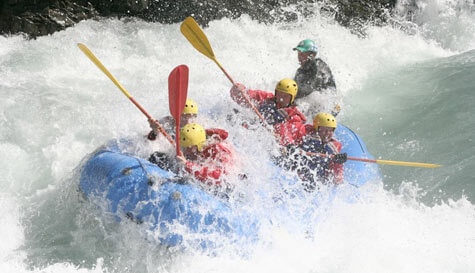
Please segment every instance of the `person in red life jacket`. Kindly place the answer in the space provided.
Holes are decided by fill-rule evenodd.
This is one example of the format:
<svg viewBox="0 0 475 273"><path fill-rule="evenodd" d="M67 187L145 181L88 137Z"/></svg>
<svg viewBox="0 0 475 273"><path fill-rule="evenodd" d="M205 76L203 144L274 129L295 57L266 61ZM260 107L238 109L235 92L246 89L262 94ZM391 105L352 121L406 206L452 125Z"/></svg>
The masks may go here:
<svg viewBox="0 0 475 273"><path fill-rule="evenodd" d="M201 125L194 123L189 123L180 129L180 143L183 154L183 157L179 156L178 158L183 164L185 171L192 175L198 180L209 185L223 186L226 180L225 176L230 174L235 162L234 157L234 150L230 144L224 141L228 135L226 131L219 129L215 129L214 134L219 135L219 141L215 141L212 137L207 141L206 136L207 134Z"/></svg>
<svg viewBox="0 0 475 273"><path fill-rule="evenodd" d="M307 134L304 138L302 143L297 147L301 150L294 150L292 155L293 167L297 172L304 182L307 190L311 191L316 188L316 181L320 181L325 184L331 183L338 184L343 183L343 164L347 159L347 153L340 153L342 145L339 141L332 137L337 126L337 121L333 115L326 113L319 113L314 117L313 126L307 124ZM334 156L328 157L321 157L313 155L306 155L305 152L318 153Z"/></svg>
<svg viewBox="0 0 475 273"><path fill-rule="evenodd" d="M305 133L305 126L306 118L296 107L293 103L298 91L298 87L295 81L290 79L283 79L276 85L275 94L260 90L246 90L245 86L239 83L235 84L230 90L231 98L240 105L250 107L243 95L243 92L248 96L269 125L274 126L274 131L279 137L280 144L284 146L291 144L296 144L300 142Z"/></svg>
<svg viewBox="0 0 475 273"><path fill-rule="evenodd" d="M180 126L182 127L187 124L193 122L197 119L198 113L198 106L194 100L186 98L186 100L184 109L180 119ZM174 140L175 128L175 119L171 116L166 116L157 121L164 129ZM160 133L157 125L155 120L149 120L149 124L152 129L146 137L150 140L155 140Z"/></svg>
<svg viewBox="0 0 475 273"><path fill-rule="evenodd" d="M180 126L182 127L188 124L193 122L197 119L198 115L198 107L196 103L191 99L186 99L185 106L183 112L180 119ZM173 162L174 160L170 158L167 154L163 152L156 151L150 155L148 159L151 162L157 165L161 168L165 170L172 170L174 165ZM214 142L221 141L225 140L228 136L228 134L225 130L217 128L210 128L205 130L206 134L206 138ZM172 116L163 117L159 122L163 127L165 131L175 139L175 121ZM156 140L158 135L161 134L156 124L153 120L149 120L150 125L152 129L147 136L148 139L152 141Z"/></svg>

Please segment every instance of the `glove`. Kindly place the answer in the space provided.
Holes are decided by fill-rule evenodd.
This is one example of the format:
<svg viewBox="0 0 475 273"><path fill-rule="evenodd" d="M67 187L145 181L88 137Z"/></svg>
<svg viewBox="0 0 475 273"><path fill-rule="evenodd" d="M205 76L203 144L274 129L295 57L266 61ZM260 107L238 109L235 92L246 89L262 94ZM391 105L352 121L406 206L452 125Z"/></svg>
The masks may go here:
<svg viewBox="0 0 475 273"><path fill-rule="evenodd" d="M157 135L152 129L152 132L151 130L147 136L147 139L152 141L155 140L156 140L157 136Z"/></svg>
<svg viewBox="0 0 475 273"><path fill-rule="evenodd" d="M243 84L239 83L237 83L231 88L230 93L230 94L233 99L233 100L237 100L238 103L243 103L246 101L244 97L243 96L243 92L245 92L246 88Z"/></svg>
<svg viewBox="0 0 475 273"><path fill-rule="evenodd" d="M340 154L335 154L333 158L332 157L332 161L336 163L341 164L345 163L347 160L347 155L346 153L342 153Z"/></svg>
<svg viewBox="0 0 475 273"><path fill-rule="evenodd" d="M158 130L159 130L159 128L158 121L153 119L148 119L149 125L151 129L155 131Z"/></svg>

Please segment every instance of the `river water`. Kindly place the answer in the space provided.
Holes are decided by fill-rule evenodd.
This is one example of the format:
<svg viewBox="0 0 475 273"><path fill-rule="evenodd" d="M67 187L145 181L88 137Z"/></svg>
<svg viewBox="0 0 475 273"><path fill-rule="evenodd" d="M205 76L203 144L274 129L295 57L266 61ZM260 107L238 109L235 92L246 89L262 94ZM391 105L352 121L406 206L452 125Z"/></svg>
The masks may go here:
<svg viewBox="0 0 475 273"><path fill-rule="evenodd" d="M265 148L260 141L269 137L265 131L247 132L226 123L225 117L235 105L229 97L230 83L215 64L192 48L179 31L179 24L169 25L121 20L84 21L67 30L33 40L26 40L18 36L0 38L0 199L0 272L381 272L475 272L475 226L475 109L475 5L469 1L416 1L416 9L408 7L403 1L398 4L399 22L387 27L367 27L367 37L360 38L331 20L318 15L293 23L269 25L261 24L244 16L236 20L225 19L211 22L205 31L218 59L235 80L251 88L271 91L279 79L293 76L298 66L297 57L292 49L301 39L312 38L319 44L320 55L331 67L338 86L342 112L337 119L360 134L372 155L381 159L437 163L445 166L437 169L381 166L383 181L367 189L367 199L355 204L337 203L328 217L316 227L311 238L280 229L270 230L264 234L265 240L244 257L225 250L218 256L168 250L145 240L132 224L116 224L105 220L78 192L78 168L85 157L111 138L143 135L149 131L146 119L82 53L75 44L85 43L142 106L157 118L168 114L167 77L175 65L186 64L190 69L189 94L199 105L201 114L229 131L236 146L247 152L247 161L258 164L269 159L264 154L254 152Z"/></svg>

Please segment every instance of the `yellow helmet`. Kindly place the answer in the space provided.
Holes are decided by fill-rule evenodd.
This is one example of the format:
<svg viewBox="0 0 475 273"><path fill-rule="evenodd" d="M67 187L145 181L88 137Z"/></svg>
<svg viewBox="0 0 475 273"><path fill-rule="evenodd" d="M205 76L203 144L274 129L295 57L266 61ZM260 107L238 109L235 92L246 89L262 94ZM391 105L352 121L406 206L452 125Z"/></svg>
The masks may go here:
<svg viewBox="0 0 475 273"><path fill-rule="evenodd" d="M321 126L335 128L337 127L337 122L334 116L330 114L321 112L316 115L313 122L313 125L316 130L318 130L318 127Z"/></svg>
<svg viewBox="0 0 475 273"><path fill-rule="evenodd" d="M278 91L289 94L291 95L291 99L290 103L293 103L298 91L298 86L296 82L294 80L290 79L284 79L280 81L279 82L276 86L275 91Z"/></svg>
<svg viewBox="0 0 475 273"><path fill-rule="evenodd" d="M198 107L196 103L191 99L187 99L185 103L185 108L184 106L183 114L198 114Z"/></svg>
<svg viewBox="0 0 475 273"><path fill-rule="evenodd" d="M195 123L191 123L182 127L180 131L180 144L181 146L187 148L185 147L197 146L199 151L201 151L202 147L204 144L206 140L206 135L205 131L201 125Z"/></svg>

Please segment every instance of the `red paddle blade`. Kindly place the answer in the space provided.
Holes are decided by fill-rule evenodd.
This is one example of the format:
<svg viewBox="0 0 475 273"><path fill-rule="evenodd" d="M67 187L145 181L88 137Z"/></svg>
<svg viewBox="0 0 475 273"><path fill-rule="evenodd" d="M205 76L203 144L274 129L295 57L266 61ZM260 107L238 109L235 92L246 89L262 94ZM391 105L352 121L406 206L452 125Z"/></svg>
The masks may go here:
<svg viewBox="0 0 475 273"><path fill-rule="evenodd" d="M173 69L169 76L168 80L169 98L169 106L171 115L176 119L174 120L179 120L184 109L186 101L187 96L188 82L189 68L185 65L180 65Z"/></svg>
<svg viewBox="0 0 475 273"><path fill-rule="evenodd" d="M170 74L168 79L169 97L169 106L171 115L175 118L176 136L176 150L177 156L182 154L180 150L180 134L180 118L185 106L187 96L188 82L189 68L185 65L180 65L175 68Z"/></svg>

